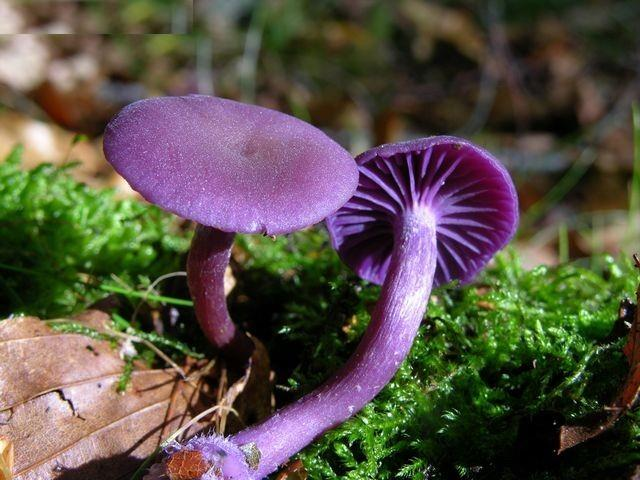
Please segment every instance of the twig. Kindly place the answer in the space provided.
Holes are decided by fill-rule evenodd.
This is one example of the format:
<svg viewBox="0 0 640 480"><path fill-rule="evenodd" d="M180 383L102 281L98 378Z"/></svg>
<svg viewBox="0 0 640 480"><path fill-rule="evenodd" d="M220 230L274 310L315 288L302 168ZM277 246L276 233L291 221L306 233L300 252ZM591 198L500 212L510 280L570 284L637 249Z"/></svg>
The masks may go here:
<svg viewBox="0 0 640 480"><path fill-rule="evenodd" d="M253 358L250 358L244 375L232 385L228 389L223 398L221 404L231 407L239 395L244 391L252 371ZM224 434L226 427L227 415L220 414L220 420L219 433ZM241 423L243 423L241 417L237 416Z"/></svg>
<svg viewBox="0 0 640 480"><path fill-rule="evenodd" d="M142 299L136 306L132 315L131 321L135 320L140 309L143 304L148 301L149 297L152 293L157 294L154 289L161 282L167 279L182 276L186 277L187 273L184 271L177 271L162 275L154 280L148 287Z"/></svg>
<svg viewBox="0 0 640 480"><path fill-rule="evenodd" d="M111 335L130 340L134 342L143 344L152 350L161 358L174 369L178 372L182 379L186 381L187 380L187 376L183 369L178 365L167 355L163 352L151 342L147 340L132 334L117 331L105 326L105 330Z"/></svg>
<svg viewBox="0 0 640 480"><path fill-rule="evenodd" d="M187 380L191 380L194 381L199 380L202 376L206 375L213 370L213 369L216 364L216 359L211 359L205 366L191 374L187 377Z"/></svg>
<svg viewBox="0 0 640 480"><path fill-rule="evenodd" d="M159 295L146 295L142 292L137 291L129 287L123 288L115 286L102 284L99 288L101 290L113 293L119 293L129 297L140 298L144 298L155 301L182 306L193 306L193 302L189 300L163 296Z"/></svg>
<svg viewBox="0 0 640 480"><path fill-rule="evenodd" d="M216 403L218 404L222 404L224 396L224 392L226 391L227 381L227 370L225 365L223 364L220 370L219 384L218 385ZM221 416L218 416L216 420L216 431L220 432L221 420Z"/></svg>

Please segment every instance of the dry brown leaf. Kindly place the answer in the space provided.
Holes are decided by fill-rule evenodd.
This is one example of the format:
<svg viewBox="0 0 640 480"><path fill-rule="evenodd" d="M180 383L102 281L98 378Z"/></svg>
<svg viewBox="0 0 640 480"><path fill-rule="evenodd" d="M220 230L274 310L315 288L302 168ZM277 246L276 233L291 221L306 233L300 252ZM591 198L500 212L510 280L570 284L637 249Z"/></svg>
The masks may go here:
<svg viewBox="0 0 640 480"><path fill-rule="evenodd" d="M557 454L560 454L567 450L585 442L599 435L613 426L621 414L616 411L614 412L605 412L599 415L595 415L595 419L585 420L581 424L575 425L563 425L559 428L558 433Z"/></svg>
<svg viewBox="0 0 640 480"><path fill-rule="evenodd" d="M0 321L0 435L13 443L15 449L14 480L71 479L98 478L102 480L128 478L142 460L154 451L161 441L203 409L197 403L198 393L195 387L179 379L172 370L137 370L133 372L130 386L125 394L118 394L115 388L125 364L108 343L77 334L55 332L35 317ZM102 325L108 318L105 313L94 311L83 316L81 320L91 325ZM192 426L191 434L204 425Z"/></svg>

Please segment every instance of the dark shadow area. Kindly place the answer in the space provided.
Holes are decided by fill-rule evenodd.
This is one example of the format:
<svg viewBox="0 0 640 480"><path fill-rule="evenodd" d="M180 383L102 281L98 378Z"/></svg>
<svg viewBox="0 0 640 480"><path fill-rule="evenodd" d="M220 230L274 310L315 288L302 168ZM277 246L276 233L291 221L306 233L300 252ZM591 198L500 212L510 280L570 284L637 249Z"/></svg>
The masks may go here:
<svg viewBox="0 0 640 480"><path fill-rule="evenodd" d="M100 480L122 480L129 479L131 476L142 463L142 459L134 457L127 453L99 460L94 460L83 465L77 468L66 470L63 466L59 466L56 472L62 472L53 478L57 480L87 480L91 479Z"/></svg>
<svg viewBox="0 0 640 480"><path fill-rule="evenodd" d="M335 274L322 270L328 266L320 264L313 269L300 268L293 278L286 278L281 275L276 275L264 268L254 268L237 272L237 286L230 298L230 314L241 326L264 342L270 354L272 368L276 373L276 383L282 384L295 370L303 368L305 375L319 383L333 371L337 369L353 349L341 329L353 313L359 300L351 286L343 285L336 290L334 283L327 280ZM286 404L300 396L301 392L276 389L277 405ZM320 348L323 352L321 361L314 361L313 352ZM331 357L331 363L326 362Z"/></svg>

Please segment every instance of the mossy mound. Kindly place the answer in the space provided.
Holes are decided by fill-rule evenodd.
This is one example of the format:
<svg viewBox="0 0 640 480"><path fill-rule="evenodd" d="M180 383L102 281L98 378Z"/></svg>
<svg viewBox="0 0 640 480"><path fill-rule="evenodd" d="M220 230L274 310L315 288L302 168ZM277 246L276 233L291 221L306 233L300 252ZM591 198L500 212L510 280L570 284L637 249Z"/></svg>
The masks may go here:
<svg viewBox="0 0 640 480"><path fill-rule="evenodd" d="M609 432L556 458L553 451L557 422L577 423L586 415L600 411L613 400L629 369L621 351L625 338L609 338L621 299L634 294L639 278L630 261L600 258L595 269L574 264L524 271L514 251L501 254L493 266L481 275L475 284L461 289L451 285L434 292L425 321L409 357L391 383L357 417L331 432L300 454L312 479L348 479L486 479L624 478L624 473L640 460L638 415L628 415ZM271 342L270 351L296 357L289 384L295 397L311 389L348 357L366 324L378 289L356 279L340 265L322 232L310 231L273 242L266 239L244 239L252 257L245 262L244 278L257 276L246 292L255 308L268 311L275 298L280 310L271 317L271 328L279 333Z"/></svg>
<svg viewBox="0 0 640 480"><path fill-rule="evenodd" d="M622 354L623 339L609 337L621 299L634 293L639 279L629 260L595 259L594 266L573 264L524 271L513 251L501 254L475 284L461 289L453 285L435 290L424 322L410 356L392 382L356 417L323 437L300 454L311 479L499 479L622 478L640 459L640 415L627 414L611 431L556 458L552 453L554 421L575 422L609 404L623 381L628 366ZM174 217L136 201L115 199L111 191L94 191L73 181L61 170L46 165L27 173L19 169L19 151L0 166L0 301L3 316L22 312L47 316L68 315L105 295L100 287L114 274L137 283L141 277L151 279L181 267L190 234L177 229ZM277 374L279 403L287 402L311 390L349 357L369 319L379 289L357 279L338 259L321 227L274 240L257 236L240 236L234 254L237 285L229 300L234 317L267 343ZM177 304L179 323L193 323L191 307ZM178 339L193 347L192 327L173 330ZM126 318L131 310L119 312Z"/></svg>
<svg viewBox="0 0 640 480"><path fill-rule="evenodd" d="M114 275L136 279L141 274L152 278L179 268L179 254L187 251L189 243L184 234L178 231L175 219L157 209L133 200L115 200L113 190L95 190L76 182L65 173L73 164L63 169L44 164L27 173L20 168L21 149L17 147L4 162L0 162L0 271L4 272L0 279L0 318L17 313L25 313L46 317L52 317L72 312L105 295L98 287L102 281Z"/></svg>

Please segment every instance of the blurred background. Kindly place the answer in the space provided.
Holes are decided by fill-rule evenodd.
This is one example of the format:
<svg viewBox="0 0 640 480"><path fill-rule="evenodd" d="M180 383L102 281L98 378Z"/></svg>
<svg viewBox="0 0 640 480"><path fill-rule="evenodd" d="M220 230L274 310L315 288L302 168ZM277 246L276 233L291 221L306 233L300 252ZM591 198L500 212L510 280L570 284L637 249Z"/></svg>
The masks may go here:
<svg viewBox="0 0 640 480"><path fill-rule="evenodd" d="M197 93L218 95L281 110L315 124L355 154L378 144L443 133L470 137L495 153L514 174L520 193L522 224L517 243L526 266L591 257L602 252L640 251L640 113L632 113L640 92L640 2L636 0L520 0L516 1L330 0L0 0L0 158L4 158L18 142L25 146L25 169L46 161L57 164L79 161L72 175L93 187L116 187L122 196L134 195L105 162L101 150L101 132L111 116L127 103L149 96Z"/></svg>

